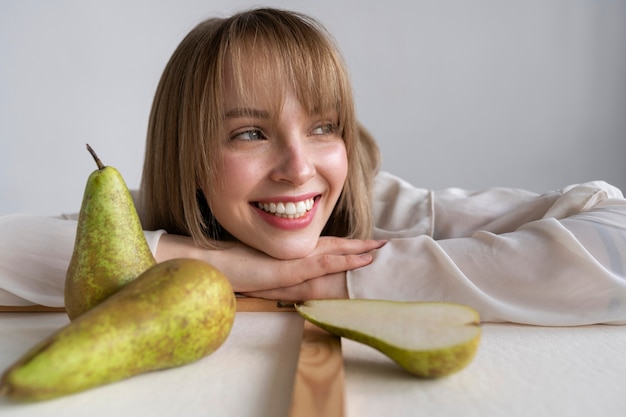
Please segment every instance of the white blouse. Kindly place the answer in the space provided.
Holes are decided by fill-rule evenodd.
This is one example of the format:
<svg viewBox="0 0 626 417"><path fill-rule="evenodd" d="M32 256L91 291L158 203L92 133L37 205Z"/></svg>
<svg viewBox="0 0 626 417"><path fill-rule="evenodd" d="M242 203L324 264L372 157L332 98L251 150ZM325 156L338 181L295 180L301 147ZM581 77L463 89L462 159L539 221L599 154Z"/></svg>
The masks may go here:
<svg viewBox="0 0 626 417"><path fill-rule="evenodd" d="M476 308L484 321L506 321L539 325L578 325L602 323L626 324L626 202L620 190L604 182L591 182L540 195L523 190L495 188L474 192L452 188L439 191L419 189L398 178L383 172L377 176L374 203L375 225L374 238L390 240L376 252L373 264L348 273L349 297L418 301L422 300L459 302ZM75 215L56 218L24 215L0 216L0 305L32 305L62 306L65 274L73 248L76 226ZM165 231L145 231L150 248L155 252L160 237Z"/></svg>
<svg viewBox="0 0 626 417"><path fill-rule="evenodd" d="M477 308L483 321L506 321L539 325L579 325L601 323L626 324L626 203L620 190L602 181L570 186L560 191L539 195L521 190L494 188L478 192L450 189L435 192L419 189L389 174L381 173L377 179L374 204L375 224L374 237L390 239L375 255L375 261L367 267L352 271L347 275L350 298L372 298L415 301L421 300L458 302Z"/></svg>

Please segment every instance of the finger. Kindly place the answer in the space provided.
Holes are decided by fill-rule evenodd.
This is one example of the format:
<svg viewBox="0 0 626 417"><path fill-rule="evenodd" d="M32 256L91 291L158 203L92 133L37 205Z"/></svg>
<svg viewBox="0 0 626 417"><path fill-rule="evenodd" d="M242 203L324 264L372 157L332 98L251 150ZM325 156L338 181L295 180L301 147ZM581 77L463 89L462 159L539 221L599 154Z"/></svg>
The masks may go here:
<svg viewBox="0 0 626 417"><path fill-rule="evenodd" d="M332 238L326 243L330 246L339 247L343 245L357 251L357 254L341 254L331 253L313 254L306 257L290 260L278 260L264 256L253 257L256 251L252 252L235 264L227 264L230 268L234 265L239 268L230 269L228 275L235 290L239 292L266 290L277 288L291 287L312 279L356 269L363 267L371 263L373 258L371 253L360 253L361 250L381 246L380 241L372 241L368 242L338 238ZM254 262L255 267L251 270L247 260Z"/></svg>
<svg viewBox="0 0 626 417"><path fill-rule="evenodd" d="M286 301L300 301L312 299L347 298L348 296L345 274L334 274L306 281L300 284L289 287L271 289L260 291L255 291L244 293L247 296Z"/></svg>
<svg viewBox="0 0 626 417"><path fill-rule="evenodd" d="M356 255L318 255L286 261L272 261L272 267L261 268L252 279L244 277L238 280L236 276L231 276L231 283L235 291L243 293L250 293L254 291L255 296L260 296L260 292L291 288L289 294L301 292L310 293L317 289L318 282L306 284L304 290L292 288L310 281L315 281L325 277L339 274L345 277L345 272L363 267L371 263L373 259L372 255L368 253ZM277 294L275 292L266 294Z"/></svg>
<svg viewBox="0 0 626 417"><path fill-rule="evenodd" d="M386 240L378 240L366 239L366 240L342 238L338 237L321 237L313 254L357 254L369 252L381 248L386 242Z"/></svg>
<svg viewBox="0 0 626 417"><path fill-rule="evenodd" d="M282 264L282 269L279 274L275 287L287 287L299 284L312 279L356 269L366 266L372 262L373 256L369 253L354 255L316 255L287 262Z"/></svg>

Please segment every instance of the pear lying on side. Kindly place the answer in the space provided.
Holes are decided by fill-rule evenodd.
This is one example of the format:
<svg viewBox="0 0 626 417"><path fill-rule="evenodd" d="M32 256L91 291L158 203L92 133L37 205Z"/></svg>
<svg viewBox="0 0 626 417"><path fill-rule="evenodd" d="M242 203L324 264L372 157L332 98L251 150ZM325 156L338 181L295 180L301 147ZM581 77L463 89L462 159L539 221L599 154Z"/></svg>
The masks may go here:
<svg viewBox="0 0 626 417"><path fill-rule="evenodd" d="M481 332L478 313L470 307L451 303L425 302L408 302L353 299L349 300L311 300L295 306L302 317L333 334L360 342L379 350L409 372L420 377L429 378L446 376L462 369L470 363L478 348Z"/></svg>
<svg viewBox="0 0 626 417"><path fill-rule="evenodd" d="M98 167L88 178L85 188L77 226L77 232L73 252L66 276L65 287L65 305L68 316L72 320L102 301L156 263L147 242L131 195L120 173L112 166L104 166L91 147L86 145Z"/></svg>
<svg viewBox="0 0 626 417"><path fill-rule="evenodd" d="M175 259L155 265L119 291L36 346L7 370L0 381L0 392L13 399L24 401L43 400L77 392L130 377L144 372L178 366L195 361L211 353L221 346L231 331L236 311L236 300L230 284L226 277L208 263L190 259Z"/></svg>

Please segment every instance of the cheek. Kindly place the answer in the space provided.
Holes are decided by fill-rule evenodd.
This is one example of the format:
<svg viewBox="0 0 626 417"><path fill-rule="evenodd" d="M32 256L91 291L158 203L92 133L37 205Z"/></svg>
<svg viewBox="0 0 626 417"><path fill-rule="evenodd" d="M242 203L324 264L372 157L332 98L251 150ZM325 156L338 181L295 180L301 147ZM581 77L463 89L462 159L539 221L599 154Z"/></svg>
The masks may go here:
<svg viewBox="0 0 626 417"><path fill-rule="evenodd" d="M226 154L222 159L222 164L219 176L214 183L217 196L228 195L237 195L254 186L258 181L260 175L260 171L263 165L258 158L244 158L234 155L230 155Z"/></svg>
<svg viewBox="0 0 626 417"><path fill-rule="evenodd" d="M346 180L348 171L348 162L345 144L342 142L337 144L334 148L327 153L324 158L324 173L332 187L339 188L338 192L340 192Z"/></svg>
<svg viewBox="0 0 626 417"><path fill-rule="evenodd" d="M232 213L242 210L241 206L242 202L246 201L248 193L256 186L258 175L257 166L252 162L247 162L233 156L225 155L222 159L221 169L218 176L211 181L204 190L206 197L212 212L217 221L224 226L227 221L232 217Z"/></svg>

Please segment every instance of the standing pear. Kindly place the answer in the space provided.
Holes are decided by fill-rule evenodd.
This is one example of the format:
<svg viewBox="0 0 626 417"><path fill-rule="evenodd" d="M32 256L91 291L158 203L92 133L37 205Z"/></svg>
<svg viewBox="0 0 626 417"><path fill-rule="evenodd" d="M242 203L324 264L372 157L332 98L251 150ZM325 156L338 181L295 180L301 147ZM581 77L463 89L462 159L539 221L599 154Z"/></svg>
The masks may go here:
<svg viewBox="0 0 626 417"><path fill-rule="evenodd" d="M127 284L156 263L145 238L140 220L131 195L119 171L111 166L104 166L91 147L86 145L99 168L89 176L85 189L78 221L75 243L65 282L65 305L68 316L72 320L92 308Z"/></svg>

